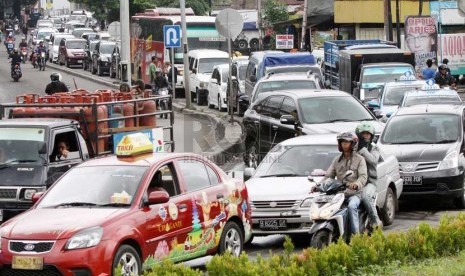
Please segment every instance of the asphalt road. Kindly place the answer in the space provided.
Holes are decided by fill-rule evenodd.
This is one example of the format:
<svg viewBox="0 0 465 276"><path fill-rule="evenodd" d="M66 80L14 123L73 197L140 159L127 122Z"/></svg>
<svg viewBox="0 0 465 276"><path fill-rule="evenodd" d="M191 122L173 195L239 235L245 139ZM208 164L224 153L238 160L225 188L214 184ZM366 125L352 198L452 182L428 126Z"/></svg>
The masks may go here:
<svg viewBox="0 0 465 276"><path fill-rule="evenodd" d="M43 72L32 68L32 65L28 62L22 66L23 72L23 76L18 83L13 82L10 76L10 70L5 47L1 43L0 48L0 61L0 103L16 101L16 96L26 93L37 93L43 96L45 87L50 81L49 75L56 70L48 67ZM451 203L446 200L426 199L420 199L413 201L400 201L400 212L396 215L396 219L393 225L384 228L385 232L397 231L399 230L403 231L416 226L421 222L425 222L432 225L438 224L440 217L445 214L455 214L461 210L454 210ZM189 151L200 152L208 148L208 138L205 140L193 138L196 137L208 137L212 135L211 123L207 120L201 120L183 114L175 113L175 120L176 124L174 130L175 134L176 152ZM110 83L114 81L107 76L99 77L86 72L79 68L71 68L72 74L61 72L64 82L74 88L74 82L77 87L86 89L92 91L99 89L111 88L111 84L107 87L88 78L102 78ZM267 256L270 251L277 253L283 251L283 246L284 236L280 235L272 235L265 237L256 237L250 245L246 246L245 250L249 255L253 257L258 255ZM293 240L296 244L296 250L300 250L308 245L308 239L305 237L300 237ZM202 266L208 258L188 262L187 265L194 266ZM243 165L239 163L234 164L228 164L228 169L239 171L243 170ZM165 125L166 121L161 120L160 123ZM88 77L80 77L83 75Z"/></svg>

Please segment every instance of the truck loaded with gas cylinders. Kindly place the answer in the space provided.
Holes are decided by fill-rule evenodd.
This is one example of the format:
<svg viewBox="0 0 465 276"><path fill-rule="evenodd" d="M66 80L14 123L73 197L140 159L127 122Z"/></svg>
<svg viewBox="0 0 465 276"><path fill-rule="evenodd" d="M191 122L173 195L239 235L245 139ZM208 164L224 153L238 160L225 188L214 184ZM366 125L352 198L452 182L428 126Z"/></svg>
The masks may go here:
<svg viewBox="0 0 465 276"><path fill-rule="evenodd" d="M334 89L345 91L352 94L362 101L371 98L370 94L375 94L380 91L385 82L394 81L407 72L414 74L415 56L413 53L397 48L394 42L379 40L342 40L340 41L326 41L324 45L324 69L325 81L327 85ZM376 90L376 92L370 92Z"/></svg>
<svg viewBox="0 0 465 276"><path fill-rule="evenodd" d="M76 90L72 92L54 94L50 96L40 96L36 94L26 94L18 96L15 103L0 104L0 220L4 221L13 216L32 207L32 194L44 191L49 187L64 173L72 167L88 159L113 153L117 147L124 147L124 135L137 132L144 133L154 142L154 151L174 151L173 130L174 118L171 110L157 111L157 101L171 96L152 97L148 92L137 95L132 92L118 92L111 90L98 90L92 93L84 90ZM157 122L156 115L169 114L169 119Z"/></svg>

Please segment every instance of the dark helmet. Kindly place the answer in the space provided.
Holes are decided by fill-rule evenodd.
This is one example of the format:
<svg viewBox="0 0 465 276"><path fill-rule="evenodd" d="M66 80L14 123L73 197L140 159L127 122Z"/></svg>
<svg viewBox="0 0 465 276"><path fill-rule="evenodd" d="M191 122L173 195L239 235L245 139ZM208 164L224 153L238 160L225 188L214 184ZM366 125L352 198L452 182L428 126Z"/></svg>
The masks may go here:
<svg viewBox="0 0 465 276"><path fill-rule="evenodd" d="M57 73L55 72L51 74L50 77L52 82L56 82L60 80L60 75Z"/></svg>
<svg viewBox="0 0 465 276"><path fill-rule="evenodd" d="M144 90L145 90L145 84L143 80L139 79L136 81L136 85L137 85L139 89Z"/></svg>
<svg viewBox="0 0 465 276"><path fill-rule="evenodd" d="M156 68L155 73L162 73L162 72L161 68Z"/></svg>
<svg viewBox="0 0 465 276"><path fill-rule="evenodd" d="M338 147L338 148L340 152L344 151L342 149L341 142L343 141L347 141L351 142L351 146L352 150L356 150L358 146L358 139L357 135L353 132L343 132L337 135Z"/></svg>
<svg viewBox="0 0 465 276"><path fill-rule="evenodd" d="M447 58L444 58L442 63L447 65L449 61Z"/></svg>
<svg viewBox="0 0 465 276"><path fill-rule="evenodd" d="M367 132L371 134L371 140L372 140L375 134L375 129L371 123L369 122L361 122L356 128L355 133L356 131L356 133L360 140L361 139L361 135L363 132Z"/></svg>
<svg viewBox="0 0 465 276"><path fill-rule="evenodd" d="M13 48L13 53L16 54L18 54L18 49L16 47L14 50Z"/></svg>
<svg viewBox="0 0 465 276"><path fill-rule="evenodd" d="M447 65L443 64L439 66L438 69L441 70L446 70L447 69Z"/></svg>
<svg viewBox="0 0 465 276"><path fill-rule="evenodd" d="M43 45L44 43L45 42L41 41L40 40L39 45Z"/></svg>

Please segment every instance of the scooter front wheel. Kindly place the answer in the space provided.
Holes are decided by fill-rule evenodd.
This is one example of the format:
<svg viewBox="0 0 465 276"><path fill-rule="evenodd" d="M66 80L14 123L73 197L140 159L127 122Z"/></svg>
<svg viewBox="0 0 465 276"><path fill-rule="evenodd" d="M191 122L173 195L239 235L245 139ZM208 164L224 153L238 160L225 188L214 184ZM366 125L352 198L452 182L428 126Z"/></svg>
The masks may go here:
<svg viewBox="0 0 465 276"><path fill-rule="evenodd" d="M324 229L317 231L313 236L310 243L311 247L317 248L320 249L329 245L332 241L332 236L329 230L325 229Z"/></svg>

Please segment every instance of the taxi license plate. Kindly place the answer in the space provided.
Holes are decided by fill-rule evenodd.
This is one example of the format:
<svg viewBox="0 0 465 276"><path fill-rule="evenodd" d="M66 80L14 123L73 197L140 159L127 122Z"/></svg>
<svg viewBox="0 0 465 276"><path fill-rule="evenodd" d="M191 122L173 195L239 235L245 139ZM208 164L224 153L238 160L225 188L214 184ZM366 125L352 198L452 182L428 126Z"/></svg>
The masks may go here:
<svg viewBox="0 0 465 276"><path fill-rule="evenodd" d="M259 228L265 230L274 230L285 229L287 228L287 224L285 219L268 219L266 220L259 220Z"/></svg>
<svg viewBox="0 0 465 276"><path fill-rule="evenodd" d="M402 178L404 181L404 185L422 185L422 176L402 176Z"/></svg>
<svg viewBox="0 0 465 276"><path fill-rule="evenodd" d="M12 269L34 270L42 270L43 268L43 259L42 257L22 256L13 256L12 263Z"/></svg>
<svg viewBox="0 0 465 276"><path fill-rule="evenodd" d="M78 60L77 63L82 63L83 61L82 60Z"/></svg>

